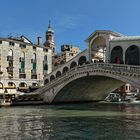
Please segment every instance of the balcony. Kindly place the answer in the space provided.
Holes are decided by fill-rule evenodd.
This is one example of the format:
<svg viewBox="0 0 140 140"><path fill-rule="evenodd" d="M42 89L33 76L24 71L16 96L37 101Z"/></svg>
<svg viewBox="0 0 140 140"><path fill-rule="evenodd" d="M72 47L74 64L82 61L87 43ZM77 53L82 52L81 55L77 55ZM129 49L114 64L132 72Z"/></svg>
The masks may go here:
<svg viewBox="0 0 140 140"><path fill-rule="evenodd" d="M7 56L7 61L13 61L13 56Z"/></svg>
<svg viewBox="0 0 140 140"><path fill-rule="evenodd" d="M24 57L20 57L19 60L21 62L25 61L25 58Z"/></svg>
<svg viewBox="0 0 140 140"><path fill-rule="evenodd" d="M31 72L32 75L37 75L36 69L32 69Z"/></svg>
<svg viewBox="0 0 140 140"><path fill-rule="evenodd" d="M13 73L13 67L7 67L7 72L9 73Z"/></svg>
<svg viewBox="0 0 140 140"><path fill-rule="evenodd" d="M26 74L24 73L20 73L19 76L19 78L21 78L25 79L26 78Z"/></svg>
<svg viewBox="0 0 140 140"><path fill-rule="evenodd" d="M36 63L36 59L31 59L31 63Z"/></svg>
<svg viewBox="0 0 140 140"><path fill-rule="evenodd" d="M22 72L24 74L25 73L25 69L22 68L22 70L20 67L19 71L20 75Z"/></svg>
<svg viewBox="0 0 140 140"><path fill-rule="evenodd" d="M37 79L37 75L31 75L31 79Z"/></svg>

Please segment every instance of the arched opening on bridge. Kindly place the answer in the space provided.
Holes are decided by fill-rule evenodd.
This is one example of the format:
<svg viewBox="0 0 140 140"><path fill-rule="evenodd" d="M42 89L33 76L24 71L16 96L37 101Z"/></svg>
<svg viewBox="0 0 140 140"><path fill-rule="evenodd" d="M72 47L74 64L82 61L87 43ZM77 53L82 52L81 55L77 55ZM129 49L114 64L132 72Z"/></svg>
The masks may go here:
<svg viewBox="0 0 140 140"><path fill-rule="evenodd" d="M139 48L135 45L130 46L126 51L125 56L125 63L131 65L139 65Z"/></svg>
<svg viewBox="0 0 140 140"><path fill-rule="evenodd" d="M106 42L105 38L101 36L97 36L99 37L96 37L93 41L90 46L90 52L91 50L90 54L91 52L90 56L91 54L91 60L94 62L103 62L105 60L105 56Z"/></svg>
<svg viewBox="0 0 140 140"><path fill-rule="evenodd" d="M61 102L65 102L82 101L97 101L104 100L107 95L115 89L125 84L123 82L118 79L118 80L111 77L92 75L94 76L88 76L80 77L80 78L78 77L66 84L65 85L65 81L60 88L61 89L58 89L57 93L54 99L53 100L54 103Z"/></svg>
<svg viewBox="0 0 140 140"><path fill-rule="evenodd" d="M86 56L81 56L79 59L78 64L81 65L85 64L87 60Z"/></svg>
<svg viewBox="0 0 140 140"><path fill-rule="evenodd" d="M55 78L55 76L53 75L50 76L50 81L54 80Z"/></svg>
<svg viewBox="0 0 140 140"><path fill-rule="evenodd" d="M45 78L44 85L49 83L49 81L50 80L46 79Z"/></svg>
<svg viewBox="0 0 140 140"><path fill-rule="evenodd" d="M123 64L123 50L121 46L117 46L113 48L111 52L111 63L122 64Z"/></svg>
<svg viewBox="0 0 140 140"><path fill-rule="evenodd" d="M0 82L0 89L3 89L3 83Z"/></svg>
<svg viewBox="0 0 140 140"><path fill-rule="evenodd" d="M63 69L63 73L65 73L69 71L69 68L65 66Z"/></svg>
<svg viewBox="0 0 140 140"><path fill-rule="evenodd" d="M71 69L77 66L77 64L74 60L70 65L70 69Z"/></svg>
<svg viewBox="0 0 140 140"><path fill-rule="evenodd" d="M56 78L57 78L61 76L61 72L59 70L56 74Z"/></svg>

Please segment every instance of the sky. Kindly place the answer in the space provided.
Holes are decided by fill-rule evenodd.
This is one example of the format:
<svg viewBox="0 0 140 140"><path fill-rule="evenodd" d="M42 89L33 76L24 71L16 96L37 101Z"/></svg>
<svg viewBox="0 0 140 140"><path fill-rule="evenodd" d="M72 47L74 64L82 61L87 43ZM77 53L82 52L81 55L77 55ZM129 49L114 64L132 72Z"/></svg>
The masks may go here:
<svg viewBox="0 0 140 140"><path fill-rule="evenodd" d="M80 47L81 50L84 50L87 46L85 39L92 33L96 30L110 30L121 33L125 35L133 35L135 36L140 35L140 0L1 0L0 13L0 37L8 37L9 35L16 36L25 35L30 40L35 43L37 43L37 37L40 36L43 38L43 42L45 42L45 33L48 27L49 20L51 20L51 24L53 29L55 33L55 39L56 49L59 53L61 44L72 44Z"/></svg>

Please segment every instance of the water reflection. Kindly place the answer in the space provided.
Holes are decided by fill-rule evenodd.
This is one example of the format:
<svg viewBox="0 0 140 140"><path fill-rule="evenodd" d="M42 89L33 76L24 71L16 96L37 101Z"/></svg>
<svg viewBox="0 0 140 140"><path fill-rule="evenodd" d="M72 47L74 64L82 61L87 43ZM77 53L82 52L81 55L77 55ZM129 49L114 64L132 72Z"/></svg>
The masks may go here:
<svg viewBox="0 0 140 140"><path fill-rule="evenodd" d="M36 106L32 107L32 106L21 107L1 108L0 111L0 139L3 140L7 139L8 140L49 140L71 140L75 139L80 140L80 139L89 140L95 140L99 139L108 140L125 140L140 139L140 105L129 105L125 104L119 105L112 105L94 104L90 103L88 104L62 105L48 106Z"/></svg>

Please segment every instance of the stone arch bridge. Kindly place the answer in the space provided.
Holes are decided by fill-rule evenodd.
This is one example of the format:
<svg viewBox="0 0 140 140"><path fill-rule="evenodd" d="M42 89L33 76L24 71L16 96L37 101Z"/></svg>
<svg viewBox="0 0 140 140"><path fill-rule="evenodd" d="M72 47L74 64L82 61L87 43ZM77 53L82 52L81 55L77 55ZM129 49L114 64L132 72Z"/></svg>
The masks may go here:
<svg viewBox="0 0 140 140"><path fill-rule="evenodd" d="M96 63L90 63L92 64L87 64L81 65L83 66L78 65L72 68L54 79L49 81L45 86L37 90L34 94L38 95L47 103L72 102L87 101L96 101L103 100L107 95L107 94L126 83L128 83L137 88L140 88L140 66L136 66L119 64ZM48 75L51 77L52 72Z"/></svg>

